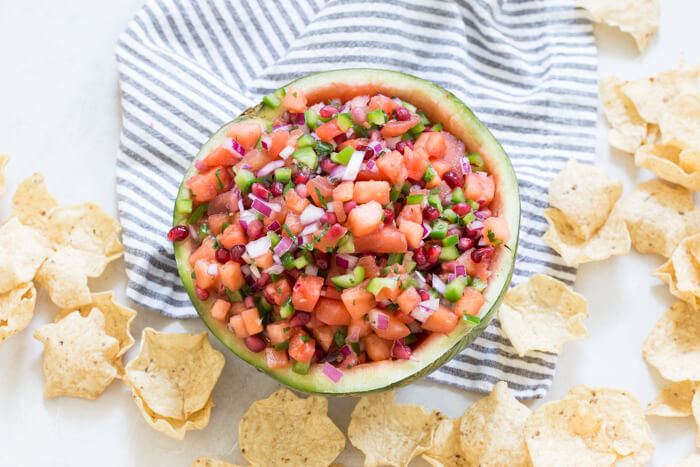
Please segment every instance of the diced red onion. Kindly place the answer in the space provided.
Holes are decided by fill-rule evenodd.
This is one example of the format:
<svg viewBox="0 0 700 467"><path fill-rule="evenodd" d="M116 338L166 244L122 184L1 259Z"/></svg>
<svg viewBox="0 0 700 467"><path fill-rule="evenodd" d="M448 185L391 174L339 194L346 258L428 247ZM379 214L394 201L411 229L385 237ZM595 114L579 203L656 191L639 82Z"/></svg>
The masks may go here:
<svg viewBox="0 0 700 467"><path fill-rule="evenodd" d="M278 221L274 221L268 226L267 230L270 231L277 232L281 227Z"/></svg>
<svg viewBox="0 0 700 467"><path fill-rule="evenodd" d="M263 216L268 217L272 214L272 209L268 205L261 201L257 199L254 199L252 204L252 208L262 214Z"/></svg>
<svg viewBox="0 0 700 467"><path fill-rule="evenodd" d="M285 268L280 264L273 264L273 265L264 270L264 272L273 275L278 275L282 274L285 270Z"/></svg>
<svg viewBox="0 0 700 467"><path fill-rule="evenodd" d="M466 270L464 265L458 264L455 267L455 275L458 277L466 277Z"/></svg>
<svg viewBox="0 0 700 467"><path fill-rule="evenodd" d="M360 335L360 327L356 326L354 327L353 327L351 332L350 332L346 338L346 341L351 342L358 342L360 338L359 333Z"/></svg>
<svg viewBox="0 0 700 467"><path fill-rule="evenodd" d="M288 124L284 124L282 125L274 125L273 127L273 131L282 130L287 131L292 129L292 125Z"/></svg>
<svg viewBox="0 0 700 467"><path fill-rule="evenodd" d="M386 330L388 327L389 320L387 315L383 313L380 312L376 314L376 325L377 329L382 330Z"/></svg>
<svg viewBox="0 0 700 467"><path fill-rule="evenodd" d="M392 149L392 150L396 148L396 145L400 142L401 138L401 136L387 138L384 140L388 148Z"/></svg>
<svg viewBox="0 0 700 467"><path fill-rule="evenodd" d="M285 162L279 159L268 163L262 168L258 171L257 176L259 177L263 177L271 174L277 169L284 167Z"/></svg>
<svg viewBox="0 0 700 467"><path fill-rule="evenodd" d="M456 277L454 273L450 273L449 275L448 273L448 282L452 282L455 278Z"/></svg>
<svg viewBox="0 0 700 467"><path fill-rule="evenodd" d="M367 169L370 170L374 170L376 167L376 165L374 161L372 160L368 160L366 164Z"/></svg>
<svg viewBox="0 0 700 467"><path fill-rule="evenodd" d="M251 275L251 271L250 266L251 265L245 264L241 266L241 271L244 276L246 276L246 277Z"/></svg>
<svg viewBox="0 0 700 467"><path fill-rule="evenodd" d="M342 179L346 181L354 181L359 173L364 157L364 151L354 151L351 157L344 174L343 173Z"/></svg>
<svg viewBox="0 0 700 467"><path fill-rule="evenodd" d="M310 264L306 266L305 270L305 274L309 276L313 276L317 275L318 271L318 268L314 265Z"/></svg>
<svg viewBox="0 0 700 467"><path fill-rule="evenodd" d="M433 314L434 310L429 309L419 305L412 310L410 314L413 318L422 323L423 323Z"/></svg>
<svg viewBox="0 0 700 467"><path fill-rule="evenodd" d="M403 107L403 103L402 100L397 97L395 97L390 100L393 100L398 106Z"/></svg>
<svg viewBox="0 0 700 467"><path fill-rule="evenodd" d="M337 383L343 377L343 373L338 369L328 362L326 362L322 371L324 375L330 379L333 383Z"/></svg>
<svg viewBox="0 0 700 467"><path fill-rule="evenodd" d="M481 248L490 246L490 244L487 239L483 236L481 237L480 237L478 241L477 246Z"/></svg>
<svg viewBox="0 0 700 467"><path fill-rule="evenodd" d="M261 138L261 146L266 150L268 150L270 146L271 142L271 138L270 136L266 136Z"/></svg>
<svg viewBox="0 0 700 467"><path fill-rule="evenodd" d="M261 198L252 193L251 192L248 196L253 202L252 208L256 210L265 216L269 216L271 214L266 214L262 212L255 207L255 201L257 201L268 207L272 211L279 212L281 209L280 205L276 203L266 202Z"/></svg>
<svg viewBox="0 0 700 467"><path fill-rule="evenodd" d="M229 150L235 155L241 157L245 155L246 151L235 139L231 138L225 138L222 144L225 148Z"/></svg>
<svg viewBox="0 0 700 467"><path fill-rule="evenodd" d="M246 250L251 258L256 258L261 256L271 249L271 241L268 236L264 236L254 241L250 242L246 245Z"/></svg>
<svg viewBox="0 0 700 467"><path fill-rule="evenodd" d="M375 155L378 155L384 148L381 142L379 141L375 141L368 144L369 148L370 148L374 151Z"/></svg>
<svg viewBox="0 0 700 467"><path fill-rule="evenodd" d="M208 265L207 272L210 276L216 276L218 272L218 267L216 264L212 263Z"/></svg>
<svg viewBox="0 0 700 467"><path fill-rule="evenodd" d="M291 249L294 243L289 237L282 237L280 241L274 248L274 254L281 256Z"/></svg>
<svg viewBox="0 0 700 467"><path fill-rule="evenodd" d="M251 274L255 279L259 279L261 275L261 274L257 266L256 265L252 265L250 266Z"/></svg>
<svg viewBox="0 0 700 467"><path fill-rule="evenodd" d="M427 238L430 234L432 230L430 226L425 222L422 223L423 231L423 239Z"/></svg>
<svg viewBox="0 0 700 467"><path fill-rule="evenodd" d="M273 259L274 263L279 264L281 264L281 259L277 254L273 254Z"/></svg>
<svg viewBox="0 0 700 467"><path fill-rule="evenodd" d="M482 230L484 225L482 221L478 220L474 220L466 226L468 230L475 230L477 231Z"/></svg>
<svg viewBox="0 0 700 467"><path fill-rule="evenodd" d="M352 255L346 254L337 254L336 257L336 264L340 267L346 269L354 268L358 261L358 258Z"/></svg>
<svg viewBox="0 0 700 467"><path fill-rule="evenodd" d="M394 340L392 347L391 354L393 358L408 360L411 356L411 351L410 347L404 344L404 339L402 338L400 339Z"/></svg>
<svg viewBox="0 0 700 467"><path fill-rule="evenodd" d="M338 165L337 167L333 168L329 176L329 178L338 180L342 179L344 175L346 170L346 166L342 165Z"/></svg>
<svg viewBox="0 0 700 467"><path fill-rule="evenodd" d="M422 274L418 271L414 271L414 276L418 282L421 287L427 285L427 283L425 279Z"/></svg>
<svg viewBox="0 0 700 467"><path fill-rule="evenodd" d="M280 151L279 156L279 157L283 159L287 159L290 155L291 156L294 151L295 150L293 146L288 145Z"/></svg>
<svg viewBox="0 0 700 467"><path fill-rule="evenodd" d="M349 345L345 344L340 350L340 353L344 356L342 357L346 357L354 353Z"/></svg>
<svg viewBox="0 0 700 467"><path fill-rule="evenodd" d="M324 210L311 204L309 204L300 215L299 219L302 225L308 225L318 221L322 218L325 213Z"/></svg>
<svg viewBox="0 0 700 467"><path fill-rule="evenodd" d="M294 115L294 120L297 125L305 125L306 123L305 114L302 112Z"/></svg>
<svg viewBox="0 0 700 467"><path fill-rule="evenodd" d="M413 334L418 334L422 332L423 331L422 326L420 322L416 320L415 320L410 323L408 323L408 326L410 330Z"/></svg>
<svg viewBox="0 0 700 467"><path fill-rule="evenodd" d="M428 300L422 301L418 304L421 306L425 308L433 311L438 309L440 304L439 299L430 294L430 298Z"/></svg>
<svg viewBox="0 0 700 467"><path fill-rule="evenodd" d="M463 171L463 174L467 174L472 173L471 163L467 157L463 157L460 162L461 162L461 166Z"/></svg>
<svg viewBox="0 0 700 467"><path fill-rule="evenodd" d="M433 274L432 283L432 287L438 291L441 295L444 295L446 291L446 286L444 282L436 275L438 274Z"/></svg>

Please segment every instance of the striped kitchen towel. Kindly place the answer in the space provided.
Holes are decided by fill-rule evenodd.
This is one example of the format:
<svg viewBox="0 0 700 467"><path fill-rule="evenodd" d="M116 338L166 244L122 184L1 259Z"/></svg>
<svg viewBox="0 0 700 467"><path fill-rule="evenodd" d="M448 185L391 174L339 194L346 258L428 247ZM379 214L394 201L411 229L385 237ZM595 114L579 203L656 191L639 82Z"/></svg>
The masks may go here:
<svg viewBox="0 0 700 467"><path fill-rule="evenodd" d="M196 316L177 274L171 244L166 240L174 199L182 176L196 152L215 130L271 91L302 75L336 68L375 67L406 72L436 82L460 97L494 133L510 156L519 179L522 203L520 242L513 286L540 271L571 284L577 273L540 240L547 226L541 211L547 206L547 184L571 156L587 164L594 161L597 94L597 58L590 22L569 0L148 0L121 35L116 47L123 114L123 128L117 162L118 211L123 227L129 298L138 304L178 319ZM551 385L557 355L536 352L524 358L517 355L495 320L469 348L427 378L467 389L488 392L496 382L504 379L519 398L542 397Z"/></svg>

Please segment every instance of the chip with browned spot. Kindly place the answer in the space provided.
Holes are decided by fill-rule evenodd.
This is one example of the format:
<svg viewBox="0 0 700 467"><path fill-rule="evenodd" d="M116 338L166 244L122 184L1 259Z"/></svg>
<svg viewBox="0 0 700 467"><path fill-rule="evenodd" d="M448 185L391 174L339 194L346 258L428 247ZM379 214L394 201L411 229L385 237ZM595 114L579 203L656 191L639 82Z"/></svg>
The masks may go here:
<svg viewBox="0 0 700 467"><path fill-rule="evenodd" d="M41 230L46 231L48 224L48 213L54 208L58 206L56 199L49 193L46 187L43 175L40 173L35 173L21 182L12 198L12 208L10 216L16 218L24 224Z"/></svg>

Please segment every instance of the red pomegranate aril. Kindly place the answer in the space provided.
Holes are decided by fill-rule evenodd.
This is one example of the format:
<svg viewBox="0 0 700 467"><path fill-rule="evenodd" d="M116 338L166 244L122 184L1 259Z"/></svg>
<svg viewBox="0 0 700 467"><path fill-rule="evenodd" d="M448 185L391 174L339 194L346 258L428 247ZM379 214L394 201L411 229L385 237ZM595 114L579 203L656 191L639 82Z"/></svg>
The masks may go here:
<svg viewBox="0 0 700 467"><path fill-rule="evenodd" d="M406 147L407 148L413 149L413 142L411 141L401 141L396 145L395 149L401 153L403 155L405 151Z"/></svg>
<svg viewBox="0 0 700 467"><path fill-rule="evenodd" d="M411 115L409 110L404 107L400 106L402 107L397 107L395 110L396 116L399 121L405 121L410 120Z"/></svg>
<svg viewBox="0 0 700 467"><path fill-rule="evenodd" d="M458 249L463 252L468 250L473 247L475 243L473 239L466 237L461 237L457 245Z"/></svg>
<svg viewBox="0 0 700 467"><path fill-rule="evenodd" d="M427 259L429 263L435 263L438 261L440 253L441 253L441 248L438 244L433 244L428 247L427 252Z"/></svg>
<svg viewBox="0 0 700 467"><path fill-rule="evenodd" d="M257 353L263 351L266 347L266 343L264 339L259 336L255 335L251 336L245 338L245 343L249 350Z"/></svg>
<svg viewBox="0 0 700 467"><path fill-rule="evenodd" d="M336 107L332 105L326 105L320 109L319 113L321 118L327 119L332 117L334 115L339 113L339 109Z"/></svg>
<svg viewBox="0 0 700 467"><path fill-rule="evenodd" d="M295 185L304 184L309 180L309 176L305 173L301 172L299 172L292 177L292 180Z"/></svg>
<svg viewBox="0 0 700 467"><path fill-rule="evenodd" d="M265 200L268 200L270 196L270 192L267 187L259 183L253 183L252 187L251 189L253 194Z"/></svg>
<svg viewBox="0 0 700 467"><path fill-rule="evenodd" d="M203 301L208 299L210 295L209 291L204 289L201 289L199 286L195 285L195 291L198 298Z"/></svg>
<svg viewBox="0 0 700 467"><path fill-rule="evenodd" d="M334 138L334 142L337 144L341 144L347 140L348 138L346 134L340 134Z"/></svg>
<svg viewBox="0 0 700 467"><path fill-rule="evenodd" d="M388 209L384 209L384 222L387 223L391 223L394 219L395 214L393 210L386 208Z"/></svg>
<svg viewBox="0 0 700 467"><path fill-rule="evenodd" d="M350 202L346 202L343 207L346 214L349 214L356 206L357 208L357 202L355 201L348 201Z"/></svg>
<svg viewBox="0 0 700 467"><path fill-rule="evenodd" d="M431 297L431 296L426 290L420 289L419 289L418 293L419 293L421 300L422 301L426 301L430 299Z"/></svg>
<svg viewBox="0 0 700 467"><path fill-rule="evenodd" d="M321 346L317 344L316 347L315 352L313 356L311 361L312 363L316 363L322 359L325 355L326 354L322 347Z"/></svg>
<svg viewBox="0 0 700 467"><path fill-rule="evenodd" d="M330 256L327 252L315 251L315 263L318 268L322 270L327 270L330 265Z"/></svg>
<svg viewBox="0 0 700 467"><path fill-rule="evenodd" d="M473 239L475 242L481 235L481 229L472 229L466 228L465 233L467 237Z"/></svg>
<svg viewBox="0 0 700 467"><path fill-rule="evenodd" d="M323 223L330 224L334 224L337 222L337 218L335 214L331 212L327 212L321 217L320 221Z"/></svg>
<svg viewBox="0 0 700 467"><path fill-rule="evenodd" d="M460 178L454 171L448 171L442 176L443 180L447 183L450 188L454 189L462 185L462 181L461 183Z"/></svg>
<svg viewBox="0 0 700 467"><path fill-rule="evenodd" d="M440 213L438 209L432 206L427 206L423 211L422 216L423 214L423 219L428 222L431 222L435 220L439 217Z"/></svg>
<svg viewBox="0 0 700 467"><path fill-rule="evenodd" d="M321 167L322 171L328 174L330 174L338 165L329 159L325 159L321 161Z"/></svg>
<svg viewBox="0 0 700 467"><path fill-rule="evenodd" d="M176 242L184 240L189 236L189 229L185 226L175 226L169 230L168 235L167 233L168 240L172 242Z"/></svg>
<svg viewBox="0 0 700 467"><path fill-rule="evenodd" d="M372 159L375 155L375 153L373 149L369 148L365 149L364 148L364 153L363 160L366 161Z"/></svg>
<svg viewBox="0 0 700 467"><path fill-rule="evenodd" d="M215 257L218 262L221 263L225 263L231 260L231 256L230 251L224 248L218 248L215 253Z"/></svg>
<svg viewBox="0 0 700 467"><path fill-rule="evenodd" d="M244 261L242 257L243 255L246 251L245 247L242 245L234 245L230 250L230 259L235 262L242 264L244 263Z"/></svg>
<svg viewBox="0 0 700 467"><path fill-rule="evenodd" d="M471 207L468 203L462 202L461 202L452 206L452 210L456 213L461 217L465 216L471 212Z"/></svg>
<svg viewBox="0 0 700 467"><path fill-rule="evenodd" d="M484 258L489 258L493 253L493 247L486 247L484 248L476 249L472 251L471 256L472 261L476 263L480 263Z"/></svg>
<svg viewBox="0 0 700 467"><path fill-rule="evenodd" d="M463 236L462 235L462 230L456 227L454 227L449 229L448 229L446 233L446 236L451 236L456 235L459 237Z"/></svg>
<svg viewBox="0 0 700 467"><path fill-rule="evenodd" d="M250 240L256 240L263 236L264 226L262 222L256 219L248 223L247 230L247 234Z"/></svg>
<svg viewBox="0 0 700 467"><path fill-rule="evenodd" d="M427 262L427 256L424 248L419 248L414 251L414 255L413 258L418 266L422 266L426 264Z"/></svg>
<svg viewBox="0 0 700 467"><path fill-rule="evenodd" d="M302 327L310 321L311 317L310 313L305 312L301 311L296 311L291 317L289 322L289 326L293 328L298 327Z"/></svg>
<svg viewBox="0 0 700 467"><path fill-rule="evenodd" d="M257 285L262 288L263 287L270 281L270 274L266 273L262 273L260 277L257 281Z"/></svg>
<svg viewBox="0 0 700 467"><path fill-rule="evenodd" d="M277 181L273 182L270 188L270 190L273 196L281 196L284 192L284 186L281 182Z"/></svg>

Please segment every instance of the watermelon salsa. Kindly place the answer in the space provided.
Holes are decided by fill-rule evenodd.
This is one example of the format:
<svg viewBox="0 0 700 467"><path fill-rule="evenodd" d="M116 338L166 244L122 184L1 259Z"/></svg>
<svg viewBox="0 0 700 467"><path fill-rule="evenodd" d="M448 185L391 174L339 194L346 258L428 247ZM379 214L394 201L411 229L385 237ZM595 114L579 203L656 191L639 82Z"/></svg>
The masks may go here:
<svg viewBox="0 0 700 467"><path fill-rule="evenodd" d="M477 324L494 252L511 238L506 220L493 210L495 184L479 153L465 154L465 145L409 102L379 94L310 104L302 91L291 86L283 96L272 94L263 99L267 106L285 108L283 115L265 126L257 121L231 123L226 132L226 140L196 164L197 172L185 182L191 199L180 199L178 209L190 214L187 224L175 226L168 234L170 241L194 240L189 260L198 299L211 301L211 317L224 323L253 352L264 352L268 369L290 368L304 375L312 365L323 365L323 373L336 383L344 369L382 360L411 359L413 350L432 333L450 333L462 319Z"/></svg>

